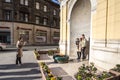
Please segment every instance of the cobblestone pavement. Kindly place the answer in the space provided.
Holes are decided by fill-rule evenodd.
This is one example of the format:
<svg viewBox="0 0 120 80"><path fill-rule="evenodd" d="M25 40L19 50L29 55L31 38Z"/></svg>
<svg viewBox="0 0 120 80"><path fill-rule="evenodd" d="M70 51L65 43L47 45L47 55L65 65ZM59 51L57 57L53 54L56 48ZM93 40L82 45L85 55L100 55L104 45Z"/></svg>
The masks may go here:
<svg viewBox="0 0 120 80"><path fill-rule="evenodd" d="M39 67L37 62L34 56L33 51L24 51L24 53L22 59L23 64L21 66L17 66L15 63L16 56L16 52L14 51L15 52L11 52L7 51L9 52L3 52L5 53L0 52L0 80L42 80L41 77L41 75Z"/></svg>

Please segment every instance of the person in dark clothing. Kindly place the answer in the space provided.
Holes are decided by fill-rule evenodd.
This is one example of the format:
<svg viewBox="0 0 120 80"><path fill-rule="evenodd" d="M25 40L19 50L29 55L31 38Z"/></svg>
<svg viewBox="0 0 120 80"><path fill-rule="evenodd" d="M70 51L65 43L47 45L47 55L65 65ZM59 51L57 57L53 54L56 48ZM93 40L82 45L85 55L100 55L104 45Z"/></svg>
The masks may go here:
<svg viewBox="0 0 120 80"><path fill-rule="evenodd" d="M78 58L77 59L81 58L80 57L79 52L80 54L79 49L79 41L80 43L79 38L76 38L76 41L77 53Z"/></svg>

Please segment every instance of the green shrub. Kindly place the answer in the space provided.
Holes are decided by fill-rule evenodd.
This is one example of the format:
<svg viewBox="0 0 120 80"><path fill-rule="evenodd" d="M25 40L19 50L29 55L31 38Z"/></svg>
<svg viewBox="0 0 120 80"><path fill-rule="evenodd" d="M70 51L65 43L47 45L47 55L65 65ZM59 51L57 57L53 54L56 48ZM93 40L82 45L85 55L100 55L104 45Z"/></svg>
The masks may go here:
<svg viewBox="0 0 120 80"><path fill-rule="evenodd" d="M54 50L49 50L48 53L48 55L52 56L53 54L54 56Z"/></svg>
<svg viewBox="0 0 120 80"><path fill-rule="evenodd" d="M117 64L115 68L111 69L118 72L120 72L120 64Z"/></svg>

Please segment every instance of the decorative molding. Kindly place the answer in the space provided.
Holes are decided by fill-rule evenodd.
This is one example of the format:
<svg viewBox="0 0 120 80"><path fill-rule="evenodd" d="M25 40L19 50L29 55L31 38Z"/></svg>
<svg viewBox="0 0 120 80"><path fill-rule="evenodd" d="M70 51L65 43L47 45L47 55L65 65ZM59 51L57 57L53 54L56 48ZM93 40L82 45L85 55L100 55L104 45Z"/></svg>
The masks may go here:
<svg viewBox="0 0 120 80"><path fill-rule="evenodd" d="M0 29L10 29L10 27L4 27L0 26Z"/></svg>
<svg viewBox="0 0 120 80"><path fill-rule="evenodd" d="M120 48L116 48L104 47L96 46L92 46L92 49L95 50L107 52L112 53L120 53Z"/></svg>

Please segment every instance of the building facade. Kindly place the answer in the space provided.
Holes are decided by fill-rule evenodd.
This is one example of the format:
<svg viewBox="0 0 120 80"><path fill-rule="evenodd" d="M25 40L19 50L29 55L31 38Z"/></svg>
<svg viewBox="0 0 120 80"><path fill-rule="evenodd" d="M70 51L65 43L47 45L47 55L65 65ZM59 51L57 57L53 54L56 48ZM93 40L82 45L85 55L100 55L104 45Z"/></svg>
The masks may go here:
<svg viewBox="0 0 120 80"><path fill-rule="evenodd" d="M26 41L27 45L39 45L54 44L58 44L59 40L59 35L60 33L59 28L60 17L59 15L60 9L59 5L54 3L50 0L0 0L0 41L6 43L14 45L18 39L20 37L24 37L22 38Z"/></svg>
<svg viewBox="0 0 120 80"><path fill-rule="evenodd" d="M102 69L108 70L112 68L117 64L120 64L120 34L119 36L120 31L119 28L120 30L119 24L120 24L119 20L120 14L120 10L119 5L120 7L120 1L118 0L58 0L61 2L60 11L61 9L60 16L61 14L60 31L60 53L62 54L66 54L70 56L77 56L76 51L77 48L76 47L75 42L76 38L82 37L81 36L81 34L85 34L86 38L88 42L86 52L87 57L88 55L89 61L95 63L95 65Z"/></svg>

